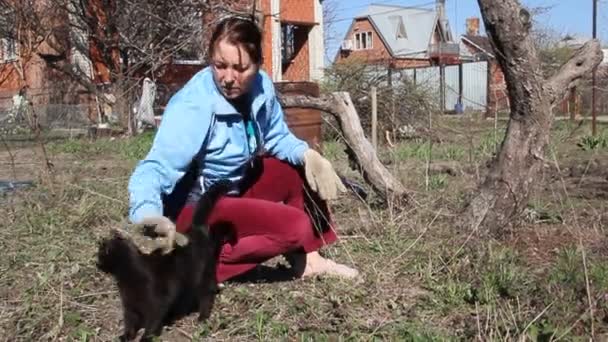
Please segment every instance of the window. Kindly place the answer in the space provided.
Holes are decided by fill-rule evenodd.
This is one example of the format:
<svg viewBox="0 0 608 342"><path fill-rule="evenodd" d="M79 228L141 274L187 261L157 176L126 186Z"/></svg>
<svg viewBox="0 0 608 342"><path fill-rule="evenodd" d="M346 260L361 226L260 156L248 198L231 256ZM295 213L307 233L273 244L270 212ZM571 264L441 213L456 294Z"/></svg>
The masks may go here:
<svg viewBox="0 0 608 342"><path fill-rule="evenodd" d="M396 40L397 39L403 39L407 38L407 36L404 23L403 21L403 17L399 15L392 15L388 17L390 18L389 19L392 24L394 31Z"/></svg>
<svg viewBox="0 0 608 342"><path fill-rule="evenodd" d="M0 40L1 42L1 47L2 51L1 57L4 62L12 61L16 60L18 56L17 49L17 44L15 40L11 38L3 38Z"/></svg>
<svg viewBox="0 0 608 342"><path fill-rule="evenodd" d="M293 60L295 56L295 36L296 26L289 24L285 24L281 26L281 46L282 64L288 64Z"/></svg>
<svg viewBox="0 0 608 342"><path fill-rule="evenodd" d="M17 40L15 39L16 35L16 13L11 9L7 9L3 7L0 11L0 62L8 62L17 60L19 47Z"/></svg>
<svg viewBox="0 0 608 342"><path fill-rule="evenodd" d="M360 50L371 49L373 48L372 39L372 32L362 32L360 33L356 33L355 36L355 50Z"/></svg>

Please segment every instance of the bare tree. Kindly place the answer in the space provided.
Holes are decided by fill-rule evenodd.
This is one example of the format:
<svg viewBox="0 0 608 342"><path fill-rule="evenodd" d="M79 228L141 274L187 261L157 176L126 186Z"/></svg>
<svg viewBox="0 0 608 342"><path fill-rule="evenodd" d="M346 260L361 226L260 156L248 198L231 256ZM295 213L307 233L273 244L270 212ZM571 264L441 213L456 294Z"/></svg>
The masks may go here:
<svg viewBox="0 0 608 342"><path fill-rule="evenodd" d="M173 60L182 59L205 61L207 49L203 46L204 33L212 24L203 13L230 12L230 0L169 0L165 1L147 0L0 0L0 7L3 19L0 23L0 35L16 40L20 47L20 63L27 63L34 58L42 59L49 67L67 76L110 107L112 111L120 114L120 121L123 127L131 127L130 115L134 96L143 77L157 78L163 74Z"/></svg>
<svg viewBox="0 0 608 342"><path fill-rule="evenodd" d="M504 140L500 151L492 164L489 174L468 206L463 218L466 225L475 229L482 227L498 232L503 228L517 221L528 202L529 194L537 179L544 162L545 152L553 119L552 110L554 106L578 80L589 75L594 68L601 62L602 55L598 41L589 41L551 78L545 79L542 74L541 65L534 42L530 34L532 24L530 13L521 7L517 0L478 0L484 22L506 80L511 109L510 119Z"/></svg>
<svg viewBox="0 0 608 342"><path fill-rule="evenodd" d="M324 28L323 26L324 37L325 55L326 59L331 60L334 58L329 55L329 47L339 42L341 38L338 35L335 28L336 20L338 20L338 13L339 9L337 0L325 0L323 3L323 18Z"/></svg>

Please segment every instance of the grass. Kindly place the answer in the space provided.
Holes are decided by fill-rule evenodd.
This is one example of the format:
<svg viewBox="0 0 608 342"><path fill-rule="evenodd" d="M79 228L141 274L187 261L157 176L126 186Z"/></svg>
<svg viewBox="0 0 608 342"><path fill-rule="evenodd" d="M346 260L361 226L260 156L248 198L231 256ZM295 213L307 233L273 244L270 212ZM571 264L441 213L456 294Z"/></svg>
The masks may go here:
<svg viewBox="0 0 608 342"><path fill-rule="evenodd" d="M144 157L150 148L154 137L153 132L148 131L134 139L113 139L89 141L77 140L71 140L56 142L49 144L50 151L57 154L62 153L84 158L89 158L98 155L111 155L116 156L123 160L136 161Z"/></svg>
<svg viewBox="0 0 608 342"><path fill-rule="evenodd" d="M606 204L604 199L583 197L587 180L602 176L591 174L582 179L554 172L537 185L529 207L546 219L526 220L500 241L459 230L453 224L466 195L483 178L485 161L494 153L497 142L491 123L447 122L443 125L464 132L460 135L438 130L443 139L430 147L425 141L401 142L393 148L381 147L380 155L394 174L399 176L415 195L416 205L404 208L366 206L348 194L332 205L343 239L322 252L340 262L356 266L365 277L358 283L325 277L276 283L226 283L210 321L198 325L194 317L187 317L163 335L165 341L458 341L465 340L510 341L588 340L593 330L597 340L608 331L608 312L604 295L608 289L608 253L605 230ZM121 332L119 297L111 281L95 269L94 258L97 242L110 228L121 223L127 211L126 183L134 164L146 154L153 137L149 134L132 139L98 140L72 140L49 143L48 149L56 170L50 176L38 155L32 157L30 171L37 187L0 198L0 214L4 218L0 236L0 336L7 341L111 341ZM575 126L559 123L552 133L552 146L563 169L590 159L608 160L605 149L583 150L574 143L586 134L585 127L571 134ZM349 168L341 142L325 142L324 153L339 170L365 185L363 178ZM434 162L452 162L463 170L463 175L431 174L426 187L425 164L430 154ZM565 202L576 204L574 211Z"/></svg>

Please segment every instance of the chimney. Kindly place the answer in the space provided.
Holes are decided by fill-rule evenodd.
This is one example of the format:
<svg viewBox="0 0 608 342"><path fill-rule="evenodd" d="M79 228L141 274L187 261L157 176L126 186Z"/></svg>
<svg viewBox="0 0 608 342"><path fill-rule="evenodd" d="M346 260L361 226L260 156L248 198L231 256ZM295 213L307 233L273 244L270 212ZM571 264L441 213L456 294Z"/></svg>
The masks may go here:
<svg viewBox="0 0 608 342"><path fill-rule="evenodd" d="M466 34L471 36L475 36L479 35L480 19L476 17L466 18Z"/></svg>

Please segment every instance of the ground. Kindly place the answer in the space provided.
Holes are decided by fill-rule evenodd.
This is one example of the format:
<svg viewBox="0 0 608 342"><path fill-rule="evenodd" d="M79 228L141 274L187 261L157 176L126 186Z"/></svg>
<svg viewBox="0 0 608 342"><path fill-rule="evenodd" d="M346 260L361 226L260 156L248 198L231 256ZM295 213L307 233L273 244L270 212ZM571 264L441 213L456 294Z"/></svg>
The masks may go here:
<svg viewBox="0 0 608 342"><path fill-rule="evenodd" d="M608 247L606 234L608 186L608 135L589 138L589 123L579 124L561 121L555 125L545 158L546 166L523 219L500 238L481 237L455 226L458 213L484 176L488 161L504 133L504 124L475 118L434 118L431 150L426 136L380 148L380 158L410 191L413 200L406 208L380 203L373 195L366 204L347 193L332 206L342 240L322 251L325 255L359 269L364 277L358 282L322 277L279 282L227 282L209 322L199 325L193 315L166 329L162 341L236 341L267 340L312 341L381 340L429 341L434 340L587 340L593 333L599 341L608 331ZM7 341L110 341L120 334L121 318L118 295L111 280L95 268L96 242L125 219L127 212L126 184L131 170L150 145L151 134L130 139L76 140L4 145L0 153L0 179L34 180L34 187L1 194L0 265L0 336ZM327 141L323 150L339 171L364 184L360 176L348 166L341 142ZM433 165L444 165L451 173L425 172L430 155Z"/></svg>

